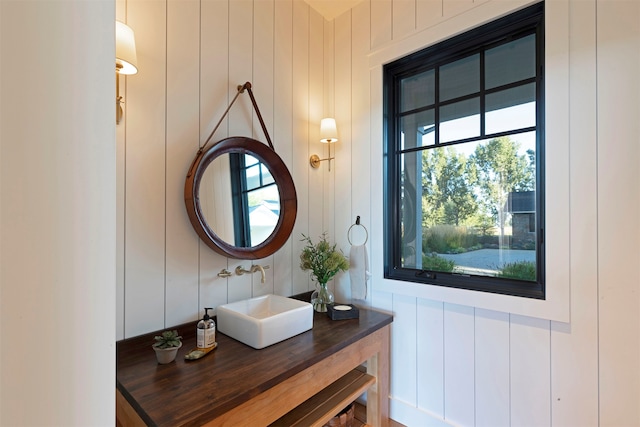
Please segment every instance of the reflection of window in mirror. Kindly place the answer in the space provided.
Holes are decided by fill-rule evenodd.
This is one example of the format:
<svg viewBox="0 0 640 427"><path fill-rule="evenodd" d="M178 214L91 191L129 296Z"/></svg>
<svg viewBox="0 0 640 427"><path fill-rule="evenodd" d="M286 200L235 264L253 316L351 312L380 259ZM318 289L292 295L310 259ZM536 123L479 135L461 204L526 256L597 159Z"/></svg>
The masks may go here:
<svg viewBox="0 0 640 427"><path fill-rule="evenodd" d="M231 153L229 157L231 182L232 202L234 220L234 238L235 246L242 247L253 247L263 242L271 235L277 224L280 213L280 206L278 189L274 179L267 167L253 156L239 153Z"/></svg>
<svg viewBox="0 0 640 427"><path fill-rule="evenodd" d="M296 192L290 173L280 157L269 147L258 141L244 137L231 137L219 141L207 150L198 153L185 181L185 204L190 221L201 240L219 254L238 259L262 259L276 252L289 238L294 225L297 212ZM236 229L241 237L236 241Z"/></svg>

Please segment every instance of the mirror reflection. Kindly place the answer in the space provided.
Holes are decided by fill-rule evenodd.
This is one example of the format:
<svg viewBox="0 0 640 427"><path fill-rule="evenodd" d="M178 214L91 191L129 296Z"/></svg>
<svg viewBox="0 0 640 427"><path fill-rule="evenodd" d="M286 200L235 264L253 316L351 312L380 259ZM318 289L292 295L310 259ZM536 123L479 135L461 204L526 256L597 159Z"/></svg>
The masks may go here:
<svg viewBox="0 0 640 427"><path fill-rule="evenodd" d="M272 148L252 138L235 136L221 140L206 150L201 149L197 154L187 174L184 187L185 205L189 219L199 237L214 251L225 256L238 259L261 259L271 255L280 249L289 238L293 229L297 213L297 197L292 177L283 161Z"/></svg>
<svg viewBox="0 0 640 427"><path fill-rule="evenodd" d="M280 216L280 195L275 181L268 167L252 155L238 152L230 152L217 157L205 168L200 182L198 196L203 217L217 236L228 244L236 247L249 248L261 244L274 232Z"/></svg>

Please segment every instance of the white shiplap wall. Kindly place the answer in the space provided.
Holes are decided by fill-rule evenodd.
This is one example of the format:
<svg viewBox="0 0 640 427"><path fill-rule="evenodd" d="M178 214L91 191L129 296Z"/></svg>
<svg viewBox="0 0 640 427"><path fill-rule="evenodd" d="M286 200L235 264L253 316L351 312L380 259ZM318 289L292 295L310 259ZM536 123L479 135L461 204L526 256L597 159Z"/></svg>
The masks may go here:
<svg viewBox="0 0 640 427"><path fill-rule="evenodd" d="M118 128L118 338L129 337L193 320L202 315L202 308L267 293L290 295L311 289L308 275L297 267L301 233L316 236L326 230L333 236L332 215L321 216L333 198L326 197L328 174L323 169L311 171L308 165L309 154L323 149L318 140L318 123L326 112L325 83L329 81L325 58L334 48L324 40L333 38L333 26L302 1L269 1L122 0L117 3L117 18L128 23L136 33L139 74L121 79L125 105L125 118ZM259 275L232 276L228 280L216 274L223 268L233 271L238 264L248 268L251 262L228 259L215 253L200 241L191 227L184 207L183 188L186 174L199 146L205 142L236 92L236 86L251 81L254 93L276 150L292 172L298 195L298 217L292 237L279 252L267 259L255 261L268 266L266 283L261 285ZM265 141L258 119L252 109L248 94L240 96L214 137L213 141L232 135L250 136Z"/></svg>
<svg viewBox="0 0 640 427"><path fill-rule="evenodd" d="M464 30L480 23L530 4L526 1L468 1L374 0L362 3L335 20L335 34L348 33L335 41L337 59L343 51L350 51L351 93L339 92L336 80L336 104L352 102L352 110L343 115L336 113L339 122L351 123L352 171L368 156L370 169L362 171L364 185L351 184L352 212L372 213L366 222L372 229L373 290L369 304L394 313L392 344L392 417L410 426L447 424L489 426L584 426L589 425L640 426L640 316L640 275L637 268L640 207L640 178L638 171L640 137L638 128L640 89L636 77L640 69L640 7L636 1L547 0L547 113L547 138L553 158L548 162L547 183L552 186L548 224L552 259L548 260L552 280L567 288L566 298L552 310L515 305L492 309L488 298L470 293L447 300L447 292L382 279L381 133L382 126L381 67L384 63ZM343 75L341 64L336 58L336 74ZM336 225L344 213L336 209ZM343 197L341 188L336 187L336 197Z"/></svg>
<svg viewBox="0 0 640 427"><path fill-rule="evenodd" d="M445 294L382 279L382 238L381 57L401 57L416 48L416 38L432 44L461 23L500 16L529 3L525 0L366 0L329 23L301 0L153 0L118 0L117 17L128 22L136 31L140 73L125 80L126 118L118 128L118 337L128 337L195 319L203 307L269 292L290 295L311 289L308 275L298 269L299 233L316 236L326 230L348 254L347 230L358 214L368 230L373 275L367 304L394 313L391 386L393 417L409 426L440 425L530 426L640 425L640 299L637 242L640 238L639 115L640 9L636 1L574 0L547 0L547 27L555 42L547 47L547 75L553 90L548 140L556 140L562 148L547 174L566 194L552 224L558 249L552 273L567 289L561 313L534 315L520 307L493 309L485 297L471 294L448 301ZM185 171L241 82L251 81L277 151L291 170L298 193L298 217L292 237L282 250L261 263L272 265L264 286L256 275L218 279L220 269L250 264L221 257L199 242L186 217L182 196ZM307 166L310 153L328 154L318 139L318 123L325 114L337 117L340 135L331 172ZM240 99L216 136L247 135L262 139L261 129L247 99ZM342 300L349 297L348 275L335 279L336 292Z"/></svg>

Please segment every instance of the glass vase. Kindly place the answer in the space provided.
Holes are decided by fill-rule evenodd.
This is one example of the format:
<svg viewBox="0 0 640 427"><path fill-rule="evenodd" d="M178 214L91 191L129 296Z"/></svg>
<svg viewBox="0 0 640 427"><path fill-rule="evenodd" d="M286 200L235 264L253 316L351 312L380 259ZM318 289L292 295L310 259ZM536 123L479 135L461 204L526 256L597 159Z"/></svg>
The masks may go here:
<svg viewBox="0 0 640 427"><path fill-rule="evenodd" d="M327 287L327 283L318 283L316 286L316 290L312 293L311 298L311 302L314 310L318 312L327 312L327 305L334 303L334 298L333 294Z"/></svg>

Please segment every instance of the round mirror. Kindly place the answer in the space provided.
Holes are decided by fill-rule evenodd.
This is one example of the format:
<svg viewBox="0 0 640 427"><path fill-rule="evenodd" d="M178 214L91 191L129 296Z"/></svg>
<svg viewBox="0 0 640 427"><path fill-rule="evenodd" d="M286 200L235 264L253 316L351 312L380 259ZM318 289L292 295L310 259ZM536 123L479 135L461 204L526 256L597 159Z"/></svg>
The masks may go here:
<svg viewBox="0 0 640 427"><path fill-rule="evenodd" d="M189 219L200 238L216 252L229 257L243 259L254 259L263 258L274 253L286 242L292 231L297 211L297 201L295 189L290 173L281 159L271 148L256 140L245 137L231 137L220 141L206 151L198 153L185 181L185 201Z"/></svg>

